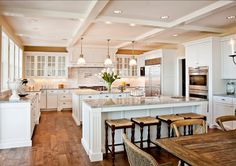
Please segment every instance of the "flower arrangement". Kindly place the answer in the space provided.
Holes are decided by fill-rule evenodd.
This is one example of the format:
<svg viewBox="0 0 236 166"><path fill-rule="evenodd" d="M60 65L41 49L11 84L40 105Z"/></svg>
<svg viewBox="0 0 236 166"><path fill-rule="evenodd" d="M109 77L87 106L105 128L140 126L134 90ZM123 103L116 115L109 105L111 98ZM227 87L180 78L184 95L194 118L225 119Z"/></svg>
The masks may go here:
<svg viewBox="0 0 236 166"><path fill-rule="evenodd" d="M118 79L120 79L120 77L115 73L114 69L106 68L108 69L103 69L99 74L103 80L107 83L108 87L108 91L110 92L111 90L111 86L114 81Z"/></svg>

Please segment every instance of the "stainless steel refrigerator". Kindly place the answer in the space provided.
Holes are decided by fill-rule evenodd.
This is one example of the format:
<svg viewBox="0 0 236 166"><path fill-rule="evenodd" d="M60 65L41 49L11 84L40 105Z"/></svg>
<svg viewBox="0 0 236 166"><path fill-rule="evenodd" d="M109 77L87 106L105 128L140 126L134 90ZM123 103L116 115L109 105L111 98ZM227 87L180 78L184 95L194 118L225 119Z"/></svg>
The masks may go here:
<svg viewBox="0 0 236 166"><path fill-rule="evenodd" d="M145 66L145 95L148 96L157 96L161 94L161 65L151 65L149 66Z"/></svg>

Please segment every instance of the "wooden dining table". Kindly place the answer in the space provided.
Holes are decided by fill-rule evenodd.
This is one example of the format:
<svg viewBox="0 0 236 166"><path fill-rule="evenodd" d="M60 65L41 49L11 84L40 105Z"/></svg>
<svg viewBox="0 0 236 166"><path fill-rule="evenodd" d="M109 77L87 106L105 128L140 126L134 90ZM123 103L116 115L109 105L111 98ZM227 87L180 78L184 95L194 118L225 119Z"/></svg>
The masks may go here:
<svg viewBox="0 0 236 166"><path fill-rule="evenodd" d="M172 138L165 138L156 140L155 143L167 151L186 163L193 166L236 166L236 130L224 132L214 133L195 135L178 137Z"/></svg>

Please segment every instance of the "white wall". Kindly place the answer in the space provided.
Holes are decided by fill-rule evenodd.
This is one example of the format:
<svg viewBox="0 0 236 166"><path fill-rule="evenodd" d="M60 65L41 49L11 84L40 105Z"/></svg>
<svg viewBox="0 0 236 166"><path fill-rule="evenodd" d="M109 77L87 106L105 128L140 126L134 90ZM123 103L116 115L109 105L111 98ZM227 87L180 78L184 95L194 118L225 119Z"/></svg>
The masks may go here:
<svg viewBox="0 0 236 166"><path fill-rule="evenodd" d="M105 47L85 47L87 46L83 47L83 52L84 58L86 61L86 63L102 63L102 65L107 57L107 48ZM80 47L71 47L73 48L68 48L69 54L69 62L72 63L77 63L77 61L80 55ZM114 62L115 53L117 52L117 49L115 48L110 48L110 55Z"/></svg>

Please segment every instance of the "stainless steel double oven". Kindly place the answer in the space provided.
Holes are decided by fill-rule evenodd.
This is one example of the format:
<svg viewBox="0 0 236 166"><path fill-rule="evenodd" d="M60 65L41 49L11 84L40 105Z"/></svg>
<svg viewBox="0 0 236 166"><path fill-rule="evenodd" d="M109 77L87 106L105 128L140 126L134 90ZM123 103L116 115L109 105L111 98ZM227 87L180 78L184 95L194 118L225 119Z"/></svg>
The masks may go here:
<svg viewBox="0 0 236 166"><path fill-rule="evenodd" d="M200 66L202 67L193 68L189 68L189 96L192 97L202 98L207 99L208 97L208 67L206 66Z"/></svg>

